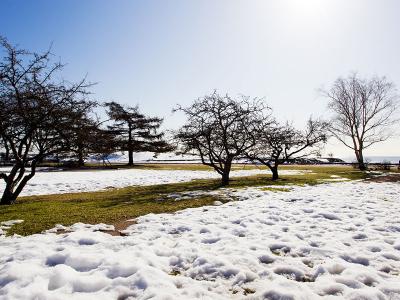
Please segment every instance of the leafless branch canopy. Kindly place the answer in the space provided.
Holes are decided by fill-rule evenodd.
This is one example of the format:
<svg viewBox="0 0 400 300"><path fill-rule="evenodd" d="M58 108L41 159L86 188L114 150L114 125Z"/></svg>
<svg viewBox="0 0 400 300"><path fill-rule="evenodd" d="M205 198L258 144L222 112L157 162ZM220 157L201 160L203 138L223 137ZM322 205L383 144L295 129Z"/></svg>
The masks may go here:
<svg viewBox="0 0 400 300"><path fill-rule="evenodd" d="M330 130L335 137L347 147L354 150L358 161L363 168L363 150L375 144L386 140L393 135L393 126L398 120L395 115L398 109L398 103L399 97L393 83L388 81L385 77L381 77L375 76L369 79L358 78L358 74L354 73L346 78L340 78L336 80L331 89L322 93L329 99L328 107L334 114L331 124Z"/></svg>
<svg viewBox="0 0 400 300"><path fill-rule="evenodd" d="M288 123L281 125L275 122L265 124L256 130L257 141L256 145L245 152L246 156L252 161L258 162L269 167L273 174L273 179L278 179L278 166L292 159L304 157L319 153L321 146L327 141L327 133L328 123L320 120L314 120L310 118L307 123L306 130L298 130Z"/></svg>
<svg viewBox="0 0 400 300"><path fill-rule="evenodd" d="M10 173L0 175L6 182L6 187L3 194L2 201L13 202L25 185L34 176L37 163L45 157L68 148L69 139L67 137L74 120L92 107L93 103L86 101L87 89L90 85L84 79L75 84L68 83L64 81L58 82L53 79L53 74L63 68L61 63L51 63L49 50L42 54L31 53L27 51L18 49L9 44L5 39L1 37L0 44L5 55L0 62L0 136L11 152L15 163ZM26 167L30 167L30 172L26 174Z"/></svg>
<svg viewBox="0 0 400 300"><path fill-rule="evenodd" d="M231 165L233 160L241 155L256 144L255 128L257 128L270 117L270 110L261 99L251 99L245 96L239 96L236 100L228 95L222 96L215 92L210 95L198 99L188 108L178 107L174 109L185 113L188 119L186 123L176 134L176 138L181 144L181 152L186 153L199 155L203 164L213 167L223 178L223 184L228 184Z"/></svg>

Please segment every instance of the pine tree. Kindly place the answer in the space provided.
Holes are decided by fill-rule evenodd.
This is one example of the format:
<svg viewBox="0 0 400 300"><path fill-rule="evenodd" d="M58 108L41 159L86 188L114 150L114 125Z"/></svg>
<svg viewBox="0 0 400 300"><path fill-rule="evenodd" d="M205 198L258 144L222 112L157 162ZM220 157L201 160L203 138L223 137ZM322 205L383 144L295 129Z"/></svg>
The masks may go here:
<svg viewBox="0 0 400 300"><path fill-rule="evenodd" d="M163 121L163 118L153 117L148 117L140 112L138 106L134 107L122 106L121 104L114 102L105 103L109 117L114 123L108 127L117 136L118 146L121 151L127 151L129 159L128 165L133 166L133 153L138 152L167 152L172 150L170 145L164 140L164 133L158 131Z"/></svg>

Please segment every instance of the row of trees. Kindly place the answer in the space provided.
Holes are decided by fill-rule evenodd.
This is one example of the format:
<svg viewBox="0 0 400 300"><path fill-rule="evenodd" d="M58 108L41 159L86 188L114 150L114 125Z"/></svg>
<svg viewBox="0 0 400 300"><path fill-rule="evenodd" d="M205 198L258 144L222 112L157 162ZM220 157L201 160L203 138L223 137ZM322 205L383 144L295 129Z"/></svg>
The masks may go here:
<svg viewBox="0 0 400 300"><path fill-rule="evenodd" d="M243 158L267 166L271 171L273 180L279 179L278 166L292 159L303 157L318 153L320 149L330 136L334 137L347 147L354 151L359 170L363 170L367 168L364 157L364 151L373 145L386 140L397 133L392 126L399 122L399 96L394 84L383 77L375 76L369 79L360 78L356 73L352 73L346 78L338 78L330 89L321 91L328 100L328 107L332 114L330 121L325 121L309 119L305 130L298 130L288 123L281 124L272 117L270 108L266 107L261 99L250 99L244 96L234 99L227 95L221 96L215 92L210 95L195 101L191 106L185 108L179 107L175 109L185 113L188 121L179 131L175 137L180 143L181 152L200 156L203 163L212 167L222 176L222 185L229 185L229 174L233 160Z"/></svg>
<svg viewBox="0 0 400 300"><path fill-rule="evenodd" d="M103 103L108 116L108 120L100 121L93 110L100 105L95 101L89 100L91 84L84 79L76 83L56 79L63 67L62 63L52 63L50 51L41 54L33 53L13 47L3 37L0 42L5 54L0 63L0 141L6 152L5 159L12 158L13 164L11 171L7 174L1 171L0 176L6 183L0 203L9 204L14 202L26 184L35 174L37 166L45 159L57 155L76 155L78 164L83 165L86 157L90 154L94 153L105 156L116 151L127 151L129 155L129 164L133 164L133 152L144 151L170 151L169 145L163 140L163 134L158 132L163 119L148 117L139 111L138 107L125 107L115 102Z"/></svg>
<svg viewBox="0 0 400 300"><path fill-rule="evenodd" d="M75 84L56 78L64 66L60 63L52 63L50 51L41 54L33 53L16 48L1 37L0 42L5 54L0 63L0 146L5 152L6 159L12 157L13 165L9 173L0 173L0 177L6 184L0 203L9 204L14 202L26 184L35 174L37 166L45 159L54 156L75 156L78 165L82 166L89 155L96 155L103 160L115 151L127 151L129 159L128 165L133 165L133 153L145 151L156 152L175 152L199 156L203 164L210 166L221 175L221 185L228 185L231 167L235 160L243 159L266 166L271 170L273 181L279 178L278 169L280 165L292 159L316 154L331 135L354 151L361 171L366 168L363 155L364 149L391 136L391 126L397 122L398 95L393 84L383 77L375 77L365 80L352 73L348 78L339 78L330 89L322 92L328 99L332 117L329 122L309 118L304 130L298 130L288 122L280 123L272 116L272 112L262 99L241 96L234 98L228 95L220 95L216 92L196 100L188 107L179 106L174 110L183 112L187 117L186 123L178 130L173 133L172 139L176 143L167 143L164 133L159 130L163 120L157 117L150 117L140 112L139 107L127 107L115 102L99 103L91 99L89 90L92 84L83 79ZM107 117L102 119L94 112L101 106Z"/></svg>
<svg viewBox="0 0 400 300"><path fill-rule="evenodd" d="M83 112L80 116L71 122L70 128L68 133L65 137L69 143L65 150L61 152L65 156L71 158L76 158L78 168L84 165L85 160L88 156L93 155L104 161L111 154L117 151L126 151L128 154L128 165L133 166L133 153L145 151L156 152L165 152L172 149L164 139L164 133L158 131L164 119L153 117L149 117L140 112L138 106L134 107L124 106L116 102L107 102L102 104L92 101L86 101L93 107L102 106L105 110L108 119L101 120L94 114L92 110Z"/></svg>
<svg viewBox="0 0 400 300"><path fill-rule="evenodd" d="M179 107L175 110L184 112L188 120L186 124L180 128L175 137L179 142L179 148L181 153L199 156L203 164L210 166L222 176L222 185L229 185L229 174L234 160L244 159L267 166L272 171L272 180L279 179L278 166L292 159L315 154L327 139L328 123L318 120L308 119L307 127L304 131L298 130L288 123L281 125L273 118L269 107L265 106L263 101L257 98L253 99L245 96L234 99L228 95L222 96L215 92L212 94L198 99L190 106L185 108Z"/></svg>

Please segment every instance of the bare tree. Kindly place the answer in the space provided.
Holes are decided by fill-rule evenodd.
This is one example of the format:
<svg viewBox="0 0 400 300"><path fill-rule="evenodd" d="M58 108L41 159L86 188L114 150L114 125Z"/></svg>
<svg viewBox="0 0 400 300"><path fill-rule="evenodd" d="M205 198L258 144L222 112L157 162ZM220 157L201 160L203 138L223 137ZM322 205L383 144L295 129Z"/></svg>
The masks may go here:
<svg viewBox="0 0 400 300"><path fill-rule="evenodd" d="M355 73L345 78L338 78L330 89L322 92L329 100L328 107L334 114L331 123L330 130L335 137L347 147L354 151L357 161L360 170L366 170L366 165L364 159L364 150L377 143L387 140L392 134L391 127L397 121L395 114L398 108L398 96L394 84L383 77L373 77L369 79L364 79L360 78Z"/></svg>
<svg viewBox="0 0 400 300"><path fill-rule="evenodd" d="M118 144L121 151L127 151L129 159L128 165L133 166L133 153L145 151L161 153L162 152L168 152L172 150L171 146L163 139L164 133L158 131L163 121L163 118L151 117L146 116L140 112L138 107L126 107L116 102L105 103L108 115L115 123L108 127L112 131L119 137Z"/></svg>
<svg viewBox="0 0 400 300"><path fill-rule="evenodd" d="M322 121L309 119L306 130L302 131L296 129L288 123L284 125L280 125L276 122L272 124L269 122L256 130L257 142L255 146L251 148L245 153L247 158L254 162L258 162L268 167L272 173L272 180L279 180L278 166L291 160L317 154L321 145L326 142L326 136L328 124Z"/></svg>
<svg viewBox="0 0 400 300"><path fill-rule="evenodd" d="M173 111L181 111L185 113L187 117L187 123L176 132L175 137L180 144L181 148L181 153L195 155L200 157L203 164L211 167L222 176L222 185L229 185L229 176L234 159L239 158L246 151L255 145L257 141L254 133L254 129L270 116L264 113L269 110L260 99L250 99L244 96L234 99L227 95L221 97L216 91L212 94L198 99L191 106L184 108L179 106Z"/></svg>
<svg viewBox="0 0 400 300"><path fill-rule="evenodd" d="M78 114L74 119L74 121L68 131L68 137L70 146L68 152L73 154L73 155L77 160L77 165L80 167L84 166L85 160L90 154L94 154L98 150L98 146L99 138L101 141L103 137L102 130L100 127L101 122L96 118L96 119L89 115L89 110L87 111L81 111L79 116ZM96 102L92 102L94 107L95 103Z"/></svg>
<svg viewBox="0 0 400 300"><path fill-rule="evenodd" d="M65 82L57 82L53 80L53 74L62 68L61 63L51 64L50 59L50 52L38 54L18 49L9 44L5 39L1 39L0 43L6 55L0 62L0 135L11 151L13 160L13 167L9 173L0 173L0 177L5 181L6 185L0 203L5 204L10 204L14 202L28 181L35 175L37 164L45 157L68 149L68 142L67 135L75 117L82 111L86 111L91 104L78 97L87 95L86 89L88 85L83 80L76 84L69 84Z"/></svg>
<svg viewBox="0 0 400 300"><path fill-rule="evenodd" d="M119 149L117 147L118 143L117 138L112 130L103 129L98 127L91 136L91 141L89 147L91 153L94 154L94 157L102 161L104 166L108 162L109 156L113 153Z"/></svg>

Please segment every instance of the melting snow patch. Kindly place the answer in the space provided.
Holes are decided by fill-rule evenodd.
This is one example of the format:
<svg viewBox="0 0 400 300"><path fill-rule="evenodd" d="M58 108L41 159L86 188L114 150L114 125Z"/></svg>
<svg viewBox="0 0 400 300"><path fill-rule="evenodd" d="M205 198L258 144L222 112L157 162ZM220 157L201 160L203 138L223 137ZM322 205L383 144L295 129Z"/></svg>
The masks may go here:
<svg viewBox="0 0 400 300"><path fill-rule="evenodd" d="M60 234L50 232L24 237L0 237L0 299L244 299L296 300L301 299L400 299L400 238L395 228L400 228L400 203L398 197L400 185L392 183L380 183L345 182L315 186L293 187L289 192L267 193L256 188L231 191L234 196L243 201L231 202L222 205L187 209L174 214L151 214L138 218L137 223L125 229L127 236L111 236L101 231L113 228L107 224L90 225L79 223L68 227L56 226ZM391 201L383 201L383 196Z"/></svg>
<svg viewBox="0 0 400 300"><path fill-rule="evenodd" d="M0 236L4 235L6 234L8 229L9 229L14 225L19 224L23 222L23 220L11 220L7 221L4 221L0 223Z"/></svg>
<svg viewBox="0 0 400 300"><path fill-rule="evenodd" d="M139 185L143 186L150 185L185 182L197 179L220 178L219 174L213 171L172 170L155 170L133 169L119 169L115 170L74 171L56 171L50 172L38 171L34 177L28 182L21 194L22 196L65 193L80 192L102 190L113 188L119 188L129 186ZM271 174L268 170L251 169L247 170L235 170L231 172L231 177L246 176L261 174ZM307 173L305 170L282 170L281 175L299 175ZM0 190L4 189L4 182L0 182ZM5 173L8 169L1 168Z"/></svg>

